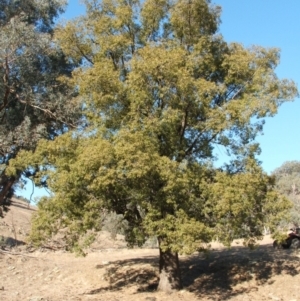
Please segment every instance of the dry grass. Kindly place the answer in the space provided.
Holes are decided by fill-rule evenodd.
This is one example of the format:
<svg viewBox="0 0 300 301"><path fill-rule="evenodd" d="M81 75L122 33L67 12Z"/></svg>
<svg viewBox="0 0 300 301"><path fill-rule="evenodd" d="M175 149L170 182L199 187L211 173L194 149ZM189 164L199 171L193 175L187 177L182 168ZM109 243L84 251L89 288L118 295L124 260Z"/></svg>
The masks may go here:
<svg viewBox="0 0 300 301"><path fill-rule="evenodd" d="M76 300L135 301L146 300L151 301L170 300L174 301L215 300L256 301L267 300L300 301L299 285L300 281L300 262L299 253L288 250L273 250L272 241L268 236L263 240L258 248L252 252L237 242L231 249L226 249L217 244L212 244L212 250L208 255L202 254L181 257L181 266L184 290L169 295L155 291L158 279L158 249L126 249L120 237L115 243L103 232L86 258L77 258L63 251L53 252L46 250L39 250L32 253L26 252L25 246L20 245L26 236L30 225L30 216L33 210L15 200L9 215L4 220L0 220L0 234L10 238L12 243L20 244L10 251L16 255L5 252L0 252L1 271L0 276L0 301L67 301ZM13 215L13 226L9 224L12 220L10 215ZM114 249L114 244L119 249Z"/></svg>

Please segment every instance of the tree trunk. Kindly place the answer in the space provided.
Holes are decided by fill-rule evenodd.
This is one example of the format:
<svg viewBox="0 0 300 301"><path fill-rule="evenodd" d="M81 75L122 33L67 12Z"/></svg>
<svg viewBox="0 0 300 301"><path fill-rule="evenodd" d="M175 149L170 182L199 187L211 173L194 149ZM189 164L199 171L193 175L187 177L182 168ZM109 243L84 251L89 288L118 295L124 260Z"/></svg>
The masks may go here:
<svg viewBox="0 0 300 301"><path fill-rule="evenodd" d="M5 205L7 205L5 201L7 195L9 194L12 187L15 182L15 177L7 178L6 176L1 179L0 188L0 217L3 217L3 207L5 210Z"/></svg>
<svg viewBox="0 0 300 301"><path fill-rule="evenodd" d="M158 288L159 291L163 291L169 293L173 291L182 289L182 285L180 268L179 263L178 253L171 252L170 250L164 251L163 252L160 247L160 257L159 266L160 278Z"/></svg>

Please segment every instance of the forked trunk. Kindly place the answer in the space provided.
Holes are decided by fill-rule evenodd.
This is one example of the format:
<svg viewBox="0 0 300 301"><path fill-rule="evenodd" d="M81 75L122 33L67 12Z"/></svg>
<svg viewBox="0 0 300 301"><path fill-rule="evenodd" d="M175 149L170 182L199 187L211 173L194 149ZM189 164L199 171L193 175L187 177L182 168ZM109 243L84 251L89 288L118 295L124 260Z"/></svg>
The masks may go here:
<svg viewBox="0 0 300 301"><path fill-rule="evenodd" d="M164 251L163 252L160 247L160 257L159 264L160 278L158 288L159 291L163 291L169 293L175 290L179 290L182 289L182 285L180 268L179 263L178 253L171 252L170 250Z"/></svg>

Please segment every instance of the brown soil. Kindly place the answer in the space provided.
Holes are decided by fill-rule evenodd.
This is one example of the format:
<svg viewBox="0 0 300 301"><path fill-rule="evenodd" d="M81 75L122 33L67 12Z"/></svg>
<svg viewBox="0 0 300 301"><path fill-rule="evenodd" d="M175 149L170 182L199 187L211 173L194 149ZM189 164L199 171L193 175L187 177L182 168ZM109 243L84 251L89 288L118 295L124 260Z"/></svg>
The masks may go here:
<svg viewBox="0 0 300 301"><path fill-rule="evenodd" d="M155 301L169 300L176 301L212 300L255 301L269 300L300 301L300 292L299 288L300 278L300 252L288 250L273 250L271 237L266 237L255 250L251 251L238 242L229 250L217 244L212 244L212 250L207 254L195 254L191 256L184 256L180 257L184 289L170 295L155 291L158 279L158 249L126 249L120 236L117 241L112 241L106 233L102 233L89 252L87 256L78 258L73 255L60 250L55 252L44 249L29 252L25 245L21 245L25 238L30 226L30 217L35 208L28 208L27 204L14 200L13 206L4 219L0 220L0 236L4 236L0 253L0 301L7 301L94 301L98 300L109 301L138 301L142 300ZM9 250L6 246L18 244Z"/></svg>

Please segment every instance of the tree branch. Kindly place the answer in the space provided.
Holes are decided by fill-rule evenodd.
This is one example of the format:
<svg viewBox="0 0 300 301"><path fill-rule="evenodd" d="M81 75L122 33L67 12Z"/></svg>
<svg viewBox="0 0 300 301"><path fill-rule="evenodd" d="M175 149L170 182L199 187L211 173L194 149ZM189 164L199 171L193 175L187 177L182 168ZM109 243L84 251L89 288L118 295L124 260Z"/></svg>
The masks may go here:
<svg viewBox="0 0 300 301"><path fill-rule="evenodd" d="M9 68L8 59L6 55L5 62L3 64L3 68L5 72L4 73L3 80L5 88L5 92L4 96L3 103L0 107L0 112L7 106L8 102L8 98L10 93L10 89L8 85L9 79Z"/></svg>
<svg viewBox="0 0 300 301"><path fill-rule="evenodd" d="M185 113L182 120L180 132L180 145L184 136L185 130L187 125L188 113L189 103L185 111Z"/></svg>
<svg viewBox="0 0 300 301"><path fill-rule="evenodd" d="M76 125L73 124L63 120L58 117L52 112L48 109L45 109L33 104L20 99L19 95L17 93L16 96L18 98L19 102L30 106L31 107L44 112L45 113L55 120L59 121L73 128L76 128Z"/></svg>

